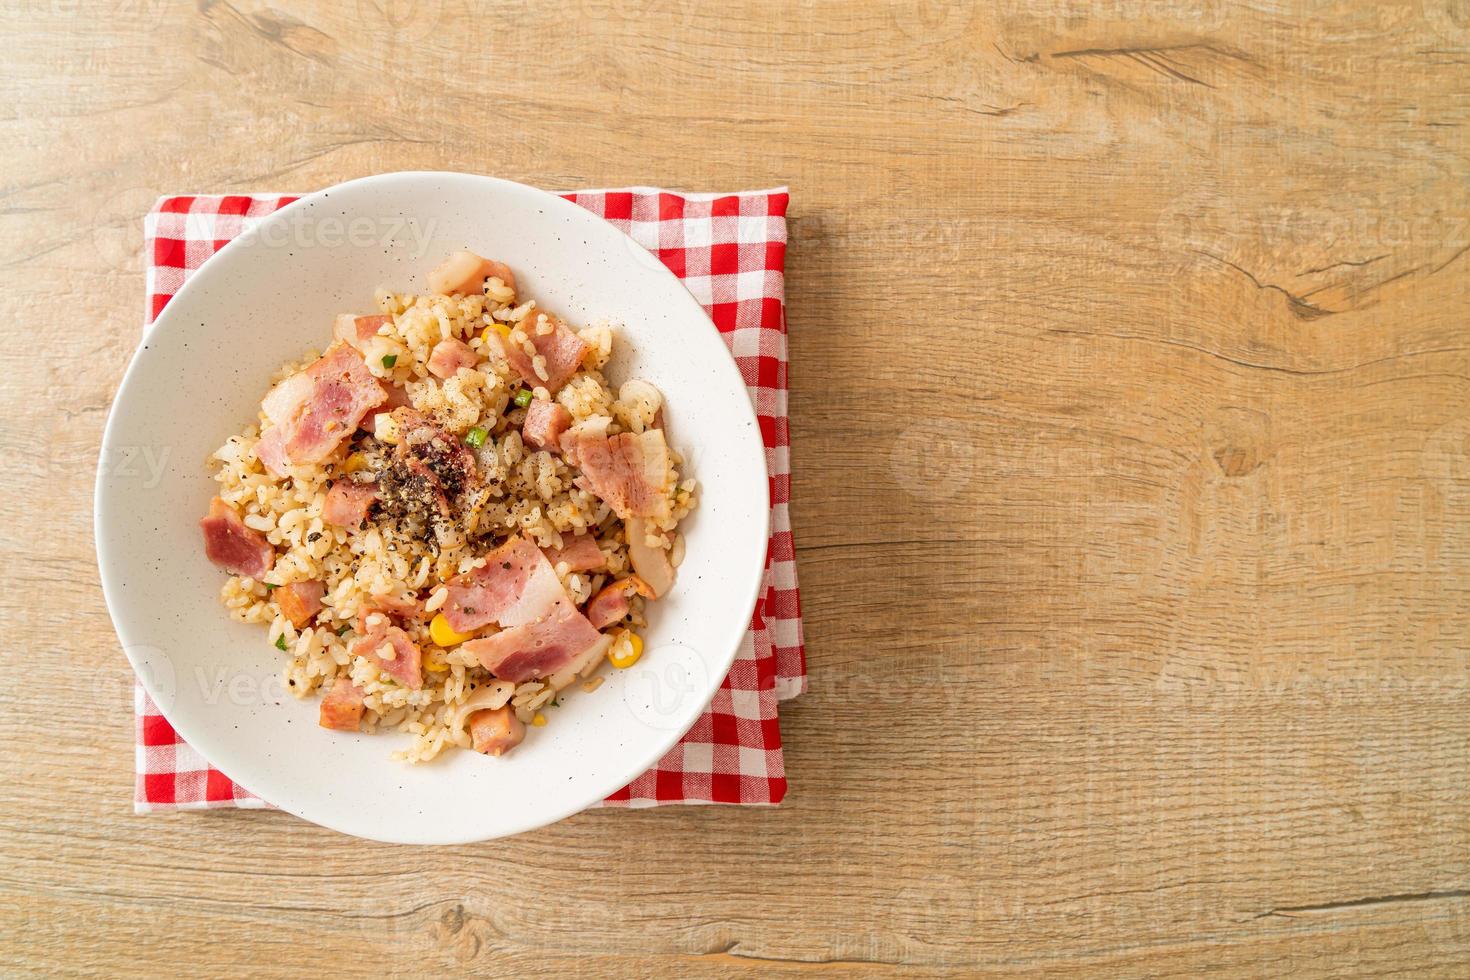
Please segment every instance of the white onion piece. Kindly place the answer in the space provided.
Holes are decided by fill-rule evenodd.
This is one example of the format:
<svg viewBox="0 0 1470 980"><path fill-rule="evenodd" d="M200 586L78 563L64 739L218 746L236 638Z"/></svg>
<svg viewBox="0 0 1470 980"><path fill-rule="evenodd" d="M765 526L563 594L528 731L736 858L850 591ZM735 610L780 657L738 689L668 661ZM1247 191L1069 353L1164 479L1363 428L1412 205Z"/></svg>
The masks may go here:
<svg viewBox="0 0 1470 980"><path fill-rule="evenodd" d="M661 597L673 586L674 570L664 549L649 546L646 542L646 521L641 518L629 518L626 523L630 560L636 573L653 590L655 597Z"/></svg>
<svg viewBox="0 0 1470 980"><path fill-rule="evenodd" d="M457 734L462 731L464 725L470 714L480 710L501 708L509 701L515 689L515 685L509 681L493 680L475 691L461 704L453 708L448 719L451 732Z"/></svg>

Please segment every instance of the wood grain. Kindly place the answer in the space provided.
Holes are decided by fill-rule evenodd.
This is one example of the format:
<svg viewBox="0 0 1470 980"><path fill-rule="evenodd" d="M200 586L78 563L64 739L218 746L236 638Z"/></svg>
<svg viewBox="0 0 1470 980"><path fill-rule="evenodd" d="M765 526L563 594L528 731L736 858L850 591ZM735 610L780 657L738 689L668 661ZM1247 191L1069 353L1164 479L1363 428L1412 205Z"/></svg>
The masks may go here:
<svg viewBox="0 0 1470 980"><path fill-rule="evenodd" d="M870 4L589 0L557 6L465 0L320 5L122 0L109 7L26 0L3 7L0 305L8 342L0 347L0 550L9 574L0 604L13 683L0 691L0 971L8 975L225 973L669 975L1102 972L1131 975L1400 973L1462 975L1470 968L1470 265L1469 16L1463 3L1226 4L1220 0ZM141 329L141 214L160 192L309 189L375 172L418 167L483 171L556 189L646 182L690 189L792 186L789 280L796 525L813 690L782 713L792 791L782 808L592 812L509 842L433 851L363 845L275 813L131 816L131 683L97 587L90 526L92 472L107 407Z"/></svg>

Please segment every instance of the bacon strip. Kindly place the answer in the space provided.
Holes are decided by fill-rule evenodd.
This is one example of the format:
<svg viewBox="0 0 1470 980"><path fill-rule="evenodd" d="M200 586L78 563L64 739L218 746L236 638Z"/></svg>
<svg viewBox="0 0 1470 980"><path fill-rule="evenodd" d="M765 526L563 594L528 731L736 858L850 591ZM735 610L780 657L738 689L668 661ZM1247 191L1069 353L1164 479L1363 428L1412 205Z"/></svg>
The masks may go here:
<svg viewBox="0 0 1470 980"><path fill-rule="evenodd" d="M321 462L355 431L367 413L387 400L387 393L367 368L358 352L345 343L338 342L313 364L278 384L262 402L262 410L273 424L262 435L260 442L267 447L265 454L257 445L257 454L270 470L281 464L292 465Z"/></svg>
<svg viewBox="0 0 1470 980"><path fill-rule="evenodd" d="M547 615L556 604L566 600L566 593L545 555L528 539L518 535L486 556L486 565L454 578L448 585L448 599L443 610L446 621L456 632L467 633L493 622L508 627L517 626Z"/></svg>
<svg viewBox="0 0 1470 980"><path fill-rule="evenodd" d="M478 658L496 677L518 683L554 674L582 658L592 646L601 642L604 637L568 600L561 600L548 616L491 635L464 643L461 649Z"/></svg>
<svg viewBox="0 0 1470 980"><path fill-rule="evenodd" d="M620 518L647 517L664 524L670 516L674 483L672 458L662 429L649 429L641 433L624 432L613 436L606 436L607 419L580 422L560 438L566 458L579 468L592 492L609 505Z"/></svg>
<svg viewBox="0 0 1470 980"><path fill-rule="evenodd" d="M536 373L533 361L518 345L508 340L500 343L508 362L532 388L542 386L554 394L577 371L583 358L590 348L570 329L559 318L541 311L533 311L521 325L537 354L545 358L547 375L544 380ZM538 333L538 323L543 317L554 326L548 334Z"/></svg>

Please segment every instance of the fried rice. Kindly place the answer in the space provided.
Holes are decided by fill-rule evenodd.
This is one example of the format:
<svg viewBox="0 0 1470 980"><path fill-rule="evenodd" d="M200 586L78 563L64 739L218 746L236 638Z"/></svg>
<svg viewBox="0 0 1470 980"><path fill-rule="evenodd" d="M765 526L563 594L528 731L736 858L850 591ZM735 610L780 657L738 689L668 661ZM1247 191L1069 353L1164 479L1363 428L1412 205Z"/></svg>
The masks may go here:
<svg viewBox="0 0 1470 980"><path fill-rule="evenodd" d="M607 653L561 691L546 676L508 684L457 641L436 642L434 617L442 615L455 580L483 566L488 552L518 534L553 555L578 533L590 534L606 560L596 571L573 569L564 561L552 565L569 600L581 609L609 584L634 576L626 522L594 490L564 452L527 445L522 433L531 400L555 401L577 423L605 424L607 434L642 433L663 424L662 396L651 384L634 378L615 388L602 373L618 340L617 325L604 321L573 329L586 350L571 377L553 391L546 384L547 366L531 341L547 327L534 300L518 298L513 284L490 275L479 292L461 295L377 291L376 307L383 320L375 333L356 344L369 371L434 426L471 450L482 494L473 521L446 521L429 533L377 503L357 526L336 526L324 517L329 492L336 483L385 477L394 449L390 432L394 416L381 407L324 459L272 473L256 450L272 419L264 409L211 456L220 500L274 550L268 571L260 575L231 574L219 594L233 619L265 626L264 642L280 648L285 687L299 698L310 698L346 679L361 700L360 731L406 733L412 741L392 757L413 763L433 759L449 747L473 747L469 718L476 711L505 704L520 725L544 726L548 709L574 690L596 688L603 659L624 665L636 658L645 617L645 595L632 594ZM363 655L359 641L375 611L400 607L420 611L397 621L422 654L422 686L415 688L388 674L380 657ZM662 550L676 564L683 551L677 525L695 505L695 483L673 469L664 512L642 523L646 546ZM282 607L282 587L320 582L321 609L297 626ZM442 379L429 369L437 345L458 340L473 354L473 363ZM272 383L296 377L322 353L309 349L300 360L283 365ZM529 381L509 363L512 345L529 358L534 376ZM682 467L683 459L671 451L672 466Z"/></svg>

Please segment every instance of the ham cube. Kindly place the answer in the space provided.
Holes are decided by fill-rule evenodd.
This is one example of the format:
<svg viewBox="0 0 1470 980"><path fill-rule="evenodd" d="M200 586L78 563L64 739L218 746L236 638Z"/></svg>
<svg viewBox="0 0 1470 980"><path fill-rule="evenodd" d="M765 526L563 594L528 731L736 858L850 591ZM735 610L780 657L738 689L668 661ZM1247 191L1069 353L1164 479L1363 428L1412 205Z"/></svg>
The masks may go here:
<svg viewBox="0 0 1470 980"><path fill-rule="evenodd" d="M467 719L474 750L488 755L499 756L520 744L525 735L525 726L515 715L510 707L506 705L496 709L484 709L474 712Z"/></svg>
<svg viewBox="0 0 1470 980"><path fill-rule="evenodd" d="M534 399L527 408L522 433L524 443L536 450L547 450L556 453L560 452L559 441L562 435L571 425L572 417L568 410L558 403L544 399Z"/></svg>
<svg viewBox="0 0 1470 980"><path fill-rule="evenodd" d="M621 620L628 614L630 608L629 597L629 590L624 582L613 582L604 587L587 604L585 614L593 627L600 630Z"/></svg>
<svg viewBox="0 0 1470 980"><path fill-rule="evenodd" d="M199 522L205 541L205 553L209 560L222 569L233 574L258 579L264 576L274 564L275 550L262 533L245 525L238 512L218 497L211 499L208 515Z"/></svg>
<svg viewBox="0 0 1470 980"><path fill-rule="evenodd" d="M376 483L355 483L349 480L342 479L335 482L327 492L322 512L322 520L328 524L355 529L360 527L378 498L378 487Z"/></svg>
<svg viewBox="0 0 1470 980"><path fill-rule="evenodd" d="M542 549L553 568L561 563L566 562L569 571L590 571L605 567L606 557L589 532L573 536L572 532L562 532L563 547L559 549L551 548Z"/></svg>
<svg viewBox="0 0 1470 980"><path fill-rule="evenodd" d="M636 575L614 581L603 587L587 604L585 614L593 626L600 630L619 621L628 614L630 607L630 597L635 592L649 598L655 598L651 587Z"/></svg>
<svg viewBox="0 0 1470 980"><path fill-rule="evenodd" d="M352 732L358 731L365 707L364 702L364 693L347 678L338 678L329 692L323 697L319 707L319 726L327 729Z"/></svg>
<svg viewBox="0 0 1470 980"><path fill-rule="evenodd" d="M353 644L350 650L353 656L364 656L395 681L413 690L423 687L421 650L403 630L396 626L387 626L362 637Z"/></svg>
<svg viewBox="0 0 1470 980"><path fill-rule="evenodd" d="M298 631L312 621L324 606L322 600L325 594L325 583L314 580L286 585L274 590L273 596L280 610L291 622Z"/></svg>
<svg viewBox="0 0 1470 980"><path fill-rule="evenodd" d="M428 371L437 378L446 379L454 376L460 368L473 368L479 359L478 355L465 343L455 338L450 338L441 341L435 346L427 364Z"/></svg>

